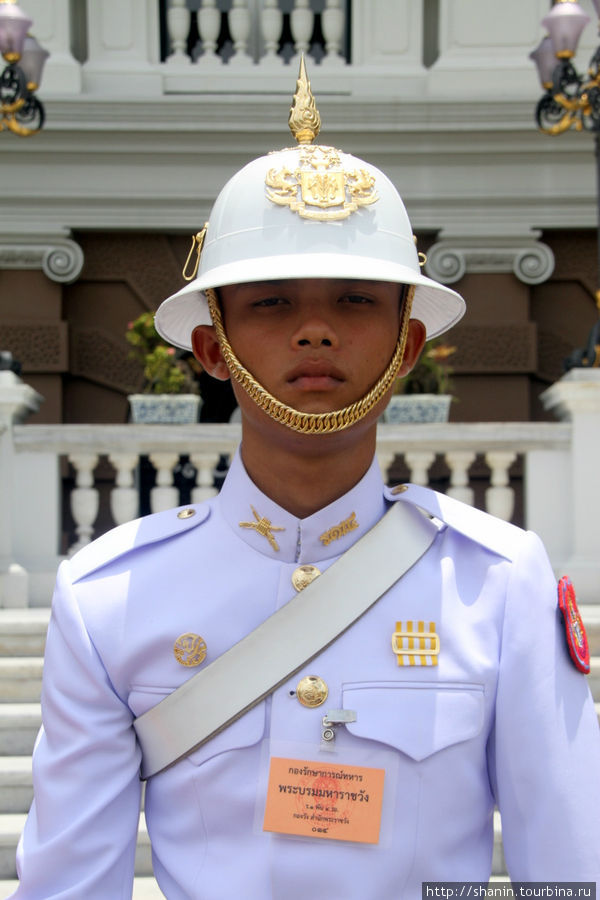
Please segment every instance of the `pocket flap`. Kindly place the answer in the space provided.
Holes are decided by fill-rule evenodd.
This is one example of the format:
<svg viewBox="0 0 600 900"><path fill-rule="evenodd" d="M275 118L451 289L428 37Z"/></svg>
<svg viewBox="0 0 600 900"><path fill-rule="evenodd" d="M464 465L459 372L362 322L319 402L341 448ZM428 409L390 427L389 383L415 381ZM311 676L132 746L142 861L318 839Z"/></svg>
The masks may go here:
<svg viewBox="0 0 600 900"><path fill-rule="evenodd" d="M349 732L359 737L380 741L396 748L416 760L421 760L444 748L475 737L482 729L484 716L483 687L478 685L385 682L381 683L348 683L343 686L343 707L357 711L357 721L346 726Z"/></svg>

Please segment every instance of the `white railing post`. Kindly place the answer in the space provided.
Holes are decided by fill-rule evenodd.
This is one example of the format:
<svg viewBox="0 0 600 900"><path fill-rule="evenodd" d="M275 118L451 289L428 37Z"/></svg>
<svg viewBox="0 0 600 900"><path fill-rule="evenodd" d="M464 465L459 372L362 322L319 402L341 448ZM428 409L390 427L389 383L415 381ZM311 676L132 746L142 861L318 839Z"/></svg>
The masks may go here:
<svg viewBox="0 0 600 900"><path fill-rule="evenodd" d="M167 12L167 26L171 49L172 51L166 60L167 64L186 65L192 63L186 52L186 48L187 40L190 28L191 14L186 4L186 0L169 0L169 6Z"/></svg>
<svg viewBox="0 0 600 900"><path fill-rule="evenodd" d="M422 451L404 452L404 459L410 471L410 482L418 485L427 486L429 481L428 476L429 469L435 458L435 454L431 452Z"/></svg>
<svg viewBox="0 0 600 900"><path fill-rule="evenodd" d="M74 453L69 455L69 461L76 471L76 485L71 494L70 500L71 512L76 525L77 540L69 549L69 555L72 555L84 546L90 543L93 532L93 525L98 514L99 504L99 492L94 486L94 470L98 462L98 455L90 453Z"/></svg>
<svg viewBox="0 0 600 900"><path fill-rule="evenodd" d="M190 455L190 461L197 471L196 486L192 491L192 503L200 503L216 495L218 491L213 487L214 477L214 471L215 467L218 462L219 454L214 452L208 453L194 453Z"/></svg>
<svg viewBox="0 0 600 900"><path fill-rule="evenodd" d="M376 453L378 462L384 483L388 484L389 478L389 472L396 456L395 452L378 448Z"/></svg>
<svg viewBox="0 0 600 900"><path fill-rule="evenodd" d="M135 486L134 476L139 460L138 454L128 453L113 453L109 455L109 460L116 472L116 486L111 490L110 503L111 513L115 524L119 525L136 518L138 513L139 501L138 491Z"/></svg>
<svg viewBox="0 0 600 900"><path fill-rule="evenodd" d="M447 491L448 495L462 502L473 505L474 496L472 488L469 487L469 476L468 471L475 458L475 453L467 451L450 451L445 454L445 458L450 470L450 485Z"/></svg>
<svg viewBox="0 0 600 900"><path fill-rule="evenodd" d="M326 53L321 64L332 65L345 65L345 59L341 56L342 40L344 32L345 16L342 7L341 0L326 0L326 6L322 13L321 18L322 29L325 40L325 47Z"/></svg>
<svg viewBox="0 0 600 900"><path fill-rule="evenodd" d="M278 5L278 0L264 0L264 5L260 15L261 32L265 47L264 57L260 60L261 64L277 62L283 66L283 59L278 54L278 45L282 30L283 18L283 14Z"/></svg>
<svg viewBox="0 0 600 900"><path fill-rule="evenodd" d="M11 371L0 371L0 607L24 607L28 605L28 575L24 567L18 563L14 556L15 520L14 512L18 499L19 480L16 476L16 465L13 438L13 424L22 420L29 414L39 408L42 398L31 386L22 383L19 377Z"/></svg>
<svg viewBox="0 0 600 900"><path fill-rule="evenodd" d="M195 61L202 66L210 64L220 64L223 62L216 53L218 36L219 36L221 24L221 15L220 11L217 7L216 0L203 0L202 5L197 14L198 28L202 44L203 54Z"/></svg>
<svg viewBox="0 0 600 900"><path fill-rule="evenodd" d="M179 495L177 490L173 485L173 470L179 459L179 454L167 452L157 452L151 454L149 458L156 471L156 486L151 490L150 503L152 512L160 512L178 506Z"/></svg>
<svg viewBox="0 0 600 900"><path fill-rule="evenodd" d="M250 15L248 7L248 0L233 0L233 5L229 13L228 21L230 33L233 40L234 50L234 54L228 63L235 65L242 64L250 65L252 61L248 53L248 43L250 35Z"/></svg>
<svg viewBox="0 0 600 900"><path fill-rule="evenodd" d="M314 25L314 12L310 9L309 0L295 0L293 9L290 15L290 26L294 42L295 54L295 58L299 58L301 53L308 54L309 44Z"/></svg>
<svg viewBox="0 0 600 900"><path fill-rule="evenodd" d="M600 529L598 525L598 511L600 507L600 478L598 461L600 408L600 368L573 368L540 396L545 407L552 410L557 417L571 422L572 438L570 458L571 468L569 481L568 502L563 511L564 516L569 518L570 530L572 537L570 553L566 553L563 561L565 573L570 575L582 599L588 602L600 602Z"/></svg>
<svg viewBox="0 0 600 900"><path fill-rule="evenodd" d="M508 451L494 451L485 454L485 459L491 471L490 480L492 485L485 491L486 505L486 510L491 514L506 521L510 521L514 510L514 491L509 485L509 479L508 470L516 457L516 453Z"/></svg>

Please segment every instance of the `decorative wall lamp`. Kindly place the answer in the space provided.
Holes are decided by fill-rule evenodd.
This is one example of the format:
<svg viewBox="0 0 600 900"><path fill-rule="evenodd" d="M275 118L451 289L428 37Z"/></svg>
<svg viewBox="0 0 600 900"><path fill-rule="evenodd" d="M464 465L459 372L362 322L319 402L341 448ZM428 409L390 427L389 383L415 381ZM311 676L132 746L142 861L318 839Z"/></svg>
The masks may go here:
<svg viewBox="0 0 600 900"><path fill-rule="evenodd" d="M550 12L541 22L549 33L529 56L537 65L540 80L545 92L536 106L535 117L539 130L550 135L561 134L572 128L577 131L589 131L594 132L597 176L598 252L598 263L600 272L600 45L590 60L586 76L579 75L572 62L580 36L590 19L576 0L556 0ZM574 351L564 363L566 369L578 366L588 367L600 365L600 319L591 330L586 347ZM595 292L596 305L600 313L600 289ZM596 13L600 18L600 0L593 0Z"/></svg>
<svg viewBox="0 0 600 900"><path fill-rule="evenodd" d="M34 94L40 83L43 66L49 55L27 31L34 22L16 5L15 0L0 0L0 52L7 64L0 76L0 131L7 129L20 136L25 137L39 132L43 126L45 116L43 106Z"/></svg>

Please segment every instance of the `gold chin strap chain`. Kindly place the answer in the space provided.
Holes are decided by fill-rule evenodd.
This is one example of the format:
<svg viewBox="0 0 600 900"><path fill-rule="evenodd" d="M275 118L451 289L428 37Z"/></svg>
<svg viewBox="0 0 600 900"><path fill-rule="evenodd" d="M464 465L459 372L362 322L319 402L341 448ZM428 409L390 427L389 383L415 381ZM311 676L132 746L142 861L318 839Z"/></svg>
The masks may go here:
<svg viewBox="0 0 600 900"><path fill-rule="evenodd" d="M235 354L226 336L219 303L215 290L208 288L205 292L222 353L232 377L237 381L259 408L274 420L296 432L303 434L325 434L337 432L350 427L365 417L377 404L390 388L398 372L404 356L415 286L410 285L404 302L399 336L394 353L387 367L374 386L359 400L343 409L324 413L307 413L296 410L278 400L265 389L242 364Z"/></svg>

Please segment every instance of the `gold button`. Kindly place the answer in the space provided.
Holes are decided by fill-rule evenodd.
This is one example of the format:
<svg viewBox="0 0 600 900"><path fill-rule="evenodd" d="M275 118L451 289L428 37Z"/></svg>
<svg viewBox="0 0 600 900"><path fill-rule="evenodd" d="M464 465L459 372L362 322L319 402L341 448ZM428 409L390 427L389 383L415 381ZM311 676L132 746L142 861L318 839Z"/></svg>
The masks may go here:
<svg viewBox="0 0 600 900"><path fill-rule="evenodd" d="M303 678L298 684L296 690L297 700L304 706L310 708L314 708L323 704L326 700L328 696L328 689L327 685L320 677L311 675Z"/></svg>
<svg viewBox="0 0 600 900"><path fill-rule="evenodd" d="M184 633L178 637L174 644L173 650L176 660L182 665L188 667L194 667L200 665L206 657L207 653L207 647L205 642L201 636L193 633Z"/></svg>
<svg viewBox="0 0 600 900"><path fill-rule="evenodd" d="M187 508L182 510L177 513L177 517L180 519L186 519L191 517L195 515L196 511L191 508Z"/></svg>
<svg viewBox="0 0 600 900"><path fill-rule="evenodd" d="M400 484L392 488L391 492L394 496L395 495L403 493L408 490L408 485L404 484Z"/></svg>
<svg viewBox="0 0 600 900"><path fill-rule="evenodd" d="M291 577L292 583L297 592L302 590L306 587L322 573L314 565L303 565L296 568Z"/></svg>

